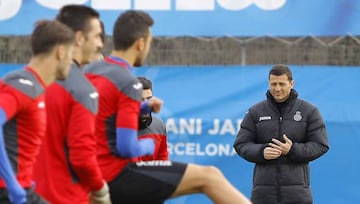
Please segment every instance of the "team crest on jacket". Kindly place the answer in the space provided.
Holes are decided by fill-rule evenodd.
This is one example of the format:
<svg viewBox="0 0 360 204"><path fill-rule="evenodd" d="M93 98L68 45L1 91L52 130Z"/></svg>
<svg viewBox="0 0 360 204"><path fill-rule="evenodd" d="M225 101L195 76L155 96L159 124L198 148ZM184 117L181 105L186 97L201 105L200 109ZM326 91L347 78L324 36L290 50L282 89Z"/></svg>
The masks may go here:
<svg viewBox="0 0 360 204"><path fill-rule="evenodd" d="M294 117L293 117L295 121L301 121L302 120L302 116L300 111L296 111Z"/></svg>

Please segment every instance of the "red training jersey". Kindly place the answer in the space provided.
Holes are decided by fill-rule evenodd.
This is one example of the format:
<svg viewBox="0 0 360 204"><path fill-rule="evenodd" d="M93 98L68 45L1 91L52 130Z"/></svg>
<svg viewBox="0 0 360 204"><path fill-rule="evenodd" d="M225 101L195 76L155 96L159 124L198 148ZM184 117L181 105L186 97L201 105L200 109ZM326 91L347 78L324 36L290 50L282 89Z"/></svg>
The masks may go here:
<svg viewBox="0 0 360 204"><path fill-rule="evenodd" d="M39 76L30 67L7 74L0 82L0 106L6 114L7 120L2 129L4 136L6 149L11 166L18 181L23 188L27 188L31 187L33 179L33 167L43 138L45 134L46 118L44 95L45 85ZM0 188L5 188L5 182L0 177Z"/></svg>
<svg viewBox="0 0 360 204"><path fill-rule="evenodd" d="M96 90L84 76L79 67L74 63L71 68L68 76L65 81L58 81L47 88L45 96L46 100L47 122L47 129L44 144L41 149L34 173L36 184L35 190L52 204L88 204L88 197L89 191L96 191L103 187L103 183L102 176L96 160L95 118L98 108L98 94Z"/></svg>
<svg viewBox="0 0 360 204"><path fill-rule="evenodd" d="M103 176L106 181L110 181L131 161L135 162L138 158L124 158L118 155L116 148L116 128L125 128L137 131L138 127L138 117L140 109L142 86L138 81L129 71L129 67L126 62L115 61L107 57L105 60L94 63L86 67L84 71L92 83L97 88L99 95L99 110L96 121L97 152L99 165L102 171Z"/></svg>
<svg viewBox="0 0 360 204"><path fill-rule="evenodd" d="M167 147L167 135L166 128L164 124L160 119L156 117L152 117L152 121L150 125L144 129L139 129L138 134L139 139L149 138L153 139L155 143L155 147L154 154L145 156L139 157L139 160L143 161L160 160L167 160L169 159Z"/></svg>

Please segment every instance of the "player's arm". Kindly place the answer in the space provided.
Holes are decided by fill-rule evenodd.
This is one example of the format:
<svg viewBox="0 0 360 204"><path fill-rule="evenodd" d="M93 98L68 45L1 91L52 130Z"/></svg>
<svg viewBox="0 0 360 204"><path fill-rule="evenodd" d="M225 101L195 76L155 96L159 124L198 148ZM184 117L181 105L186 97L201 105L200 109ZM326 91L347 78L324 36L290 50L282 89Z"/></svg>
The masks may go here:
<svg viewBox="0 0 360 204"><path fill-rule="evenodd" d="M72 167L79 179L80 183L89 188L91 192L89 196L90 203L110 203L110 197L107 183L102 179L102 175L97 162L96 153L95 123L95 113L93 113L75 100L72 100L72 109L68 126L69 127L67 135L67 144L69 148L70 162Z"/></svg>
<svg viewBox="0 0 360 204"><path fill-rule="evenodd" d="M144 115L147 114L151 113L152 111L152 109L150 105L150 100L144 100L146 101L142 101L140 107L140 114Z"/></svg>
<svg viewBox="0 0 360 204"><path fill-rule="evenodd" d="M241 124L241 127L234 142L233 146L238 155L250 162L256 163L260 163L267 162L269 161L264 158L264 149L268 146L267 142L266 144L260 144L256 143L256 114L251 110L249 110L245 115L243 120Z"/></svg>
<svg viewBox="0 0 360 204"><path fill-rule="evenodd" d="M9 193L9 198L11 202L17 204L21 204L26 203L26 193L18 182L16 178L13 170L10 164L9 158L6 150L6 146L4 137L3 132L3 125L7 122L8 118L12 118L17 111L18 107L17 101L15 97L9 94L0 94L0 124L2 128L0 132L0 175L3 179L5 181L6 187Z"/></svg>
<svg viewBox="0 0 360 204"><path fill-rule="evenodd" d="M148 113L153 112L157 113L160 112L161 106L162 108L163 101L160 99L154 96L151 97L151 98L141 102L140 110L140 114L150 114Z"/></svg>
<svg viewBox="0 0 360 204"><path fill-rule="evenodd" d="M155 144L154 143L153 139L148 138L140 140L139 141L136 135L137 135L137 131L132 129L122 128L117 128L117 142L116 147L118 152L120 156L125 157L131 158L141 156L153 154Z"/></svg>
<svg viewBox="0 0 360 204"><path fill-rule="evenodd" d="M120 156L125 157L131 158L146 155L153 154L154 149L155 145L153 139L148 139L138 140L137 134L138 124L138 117L140 110L140 101L134 99L122 94L119 99L118 105L118 109L116 123L116 148Z"/></svg>

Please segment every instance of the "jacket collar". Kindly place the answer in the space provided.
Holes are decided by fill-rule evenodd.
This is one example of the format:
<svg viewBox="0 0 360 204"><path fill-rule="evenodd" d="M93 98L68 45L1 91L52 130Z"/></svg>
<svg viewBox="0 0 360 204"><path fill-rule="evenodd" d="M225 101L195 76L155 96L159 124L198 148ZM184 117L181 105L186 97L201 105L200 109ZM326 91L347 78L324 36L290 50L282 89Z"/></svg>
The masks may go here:
<svg viewBox="0 0 360 204"><path fill-rule="evenodd" d="M279 106L286 105L296 100L298 96L298 94L296 90L292 89L291 89L290 93L290 97L285 101L284 102L280 102L280 103L275 101L275 100L271 94L269 90L267 91L266 95L268 100L272 103L279 105Z"/></svg>

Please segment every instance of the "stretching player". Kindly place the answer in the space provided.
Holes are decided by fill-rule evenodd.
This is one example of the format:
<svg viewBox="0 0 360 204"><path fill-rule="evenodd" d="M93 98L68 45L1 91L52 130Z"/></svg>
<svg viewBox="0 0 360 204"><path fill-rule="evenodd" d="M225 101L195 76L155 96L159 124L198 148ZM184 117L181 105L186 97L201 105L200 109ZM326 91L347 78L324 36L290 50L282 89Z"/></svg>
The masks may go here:
<svg viewBox="0 0 360 204"><path fill-rule="evenodd" d="M59 21L70 27L76 34L75 50L73 56L73 64L70 71L69 76L65 81L58 81L48 88L46 94L46 109L48 117L47 130L44 143L41 149L35 171L36 191L53 204L88 204L89 194L91 202L102 203L110 203L107 184L103 181L101 173L96 160L95 121L95 116L98 110L98 94L96 90L85 77L81 71L81 67L85 64L90 62L95 53L99 52L103 45L101 37L102 31L98 13L93 9L89 7L81 5L67 5L62 8L56 18Z"/></svg>
<svg viewBox="0 0 360 204"><path fill-rule="evenodd" d="M162 101L155 97L141 103L142 84L129 72L133 66L141 66L149 52L152 39L150 28L153 24L153 20L146 12L129 10L123 13L116 21L113 31L113 38L114 50L105 60L91 64L84 69L87 76L96 87L100 95L99 104L99 111L96 122L97 146L98 161L104 177L109 184L112 203L134 203L159 204L170 198L193 193L205 193L214 203L223 204L244 204L250 203L248 199L228 182L228 181L217 168L210 166L202 166L194 164L187 164L169 161L158 161L138 162L137 157L154 154L154 140L150 138L138 140L137 134L139 113L146 114L152 112L160 112Z"/></svg>
<svg viewBox="0 0 360 204"><path fill-rule="evenodd" d="M168 160L167 139L167 134L165 124L159 118L152 116L151 112L147 114L140 114L139 119L139 125L138 136L140 139L149 138L153 139L155 143L155 149L152 155L146 155L141 157L140 160L144 161L155 160ZM143 86L142 97L142 101L150 100L153 96L152 81L144 77L136 77Z"/></svg>

